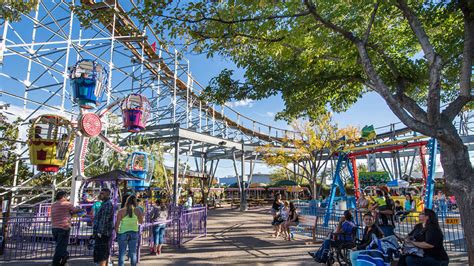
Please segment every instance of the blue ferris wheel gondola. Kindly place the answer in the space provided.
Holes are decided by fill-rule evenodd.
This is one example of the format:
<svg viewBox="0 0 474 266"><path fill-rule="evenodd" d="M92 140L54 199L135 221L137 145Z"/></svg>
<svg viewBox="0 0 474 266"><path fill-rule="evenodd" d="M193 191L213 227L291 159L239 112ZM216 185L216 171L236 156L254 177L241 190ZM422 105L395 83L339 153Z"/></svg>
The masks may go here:
<svg viewBox="0 0 474 266"><path fill-rule="evenodd" d="M107 84L107 70L95 61L88 59L84 59L77 62L76 65L71 68L70 75L71 85L73 93L74 101L79 104L81 108L90 109L94 108L100 104Z"/></svg>
<svg viewBox="0 0 474 266"><path fill-rule="evenodd" d="M127 157L126 168L126 172L130 173L136 177L143 179L139 181L129 181L127 185L137 191L142 191L146 189L146 188L150 186L151 179L153 175L154 165L154 159L152 155L148 153L142 152L134 152Z"/></svg>

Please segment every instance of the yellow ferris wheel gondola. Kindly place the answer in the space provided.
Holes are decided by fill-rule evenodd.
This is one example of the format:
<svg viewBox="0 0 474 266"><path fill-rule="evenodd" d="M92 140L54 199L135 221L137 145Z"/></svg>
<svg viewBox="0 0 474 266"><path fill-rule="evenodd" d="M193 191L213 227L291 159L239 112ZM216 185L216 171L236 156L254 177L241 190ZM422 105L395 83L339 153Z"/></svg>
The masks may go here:
<svg viewBox="0 0 474 266"><path fill-rule="evenodd" d="M70 121L58 115L42 115L32 120L32 124L29 130L28 146L29 150L30 160L33 165L37 165L38 171L49 172L57 172L59 168L65 165L69 154L74 136L74 132Z"/></svg>

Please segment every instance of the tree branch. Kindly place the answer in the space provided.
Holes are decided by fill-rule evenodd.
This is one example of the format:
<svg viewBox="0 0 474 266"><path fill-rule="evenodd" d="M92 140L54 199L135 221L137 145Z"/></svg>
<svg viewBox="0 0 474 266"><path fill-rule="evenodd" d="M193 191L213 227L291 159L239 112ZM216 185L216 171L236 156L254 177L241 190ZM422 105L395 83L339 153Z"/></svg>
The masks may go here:
<svg viewBox="0 0 474 266"><path fill-rule="evenodd" d="M359 40L353 33L342 28L323 18L322 17L316 10L316 6L314 4L311 0L304 0L304 2L312 16L318 21L328 28L333 30L334 31L339 33L344 37L352 42L358 41Z"/></svg>
<svg viewBox="0 0 474 266"><path fill-rule="evenodd" d="M402 12L405 18L407 19L410 26L422 48L425 55L429 62L429 67L430 71L429 76L429 87L427 107L428 122L434 126L438 126L440 115L440 101L441 81L442 59L435 51L421 23L417 17L409 7L405 0L397 0L397 6Z"/></svg>
<svg viewBox="0 0 474 266"><path fill-rule="evenodd" d="M374 9L373 9L369 23L365 34L364 41L363 39L364 44L367 44L369 37L372 26L375 20L375 18L378 8L379 5L378 0L374 5Z"/></svg>
<svg viewBox="0 0 474 266"><path fill-rule="evenodd" d="M472 96L468 95L467 97L462 95L460 95L453 101L443 110L442 115L451 122L452 122L457 115L458 115L461 110L468 102L472 100Z"/></svg>
<svg viewBox="0 0 474 266"><path fill-rule="evenodd" d="M403 93L397 93L396 95L399 100L404 108L414 117L424 123L428 123L427 117L427 113L416 103L417 102Z"/></svg>
<svg viewBox="0 0 474 266"><path fill-rule="evenodd" d="M416 16L408 6L405 0L397 0L398 5L396 5L402 12L405 17L408 21L408 22L419 42L427 59L428 59L431 64L435 61L435 52L433 47L429 40L429 39L421 23Z"/></svg>
<svg viewBox="0 0 474 266"><path fill-rule="evenodd" d="M474 15L473 17L474 12L473 8L469 6L469 1L463 0L465 1L460 1L460 8L463 14L464 18L464 38L463 57L460 76L460 93L458 97L448 105L448 107L443 110L442 115L445 116L448 121L452 122L457 115L467 103L473 99L471 95L471 74L473 62L474 44Z"/></svg>
<svg viewBox="0 0 474 266"><path fill-rule="evenodd" d="M473 65L474 43L474 6L471 1L465 0L460 1L460 7L464 17L464 37L463 58L461 71L460 82L460 95L466 97L471 96L471 73ZM471 4L468 3L471 2Z"/></svg>
<svg viewBox="0 0 474 266"><path fill-rule="evenodd" d="M300 17L305 16L311 14L307 10L294 14L273 15L267 16L259 16L247 18L238 19L234 20L226 20L220 17L220 15L217 11L217 17L210 17L206 16L202 10L198 10L202 17L196 19L180 18L176 16L170 16L161 14L156 16L164 18L170 19L182 22L195 24L200 22L209 21L218 22L224 24L235 24L248 22L252 22L264 20L272 20L288 18Z"/></svg>
<svg viewBox="0 0 474 266"><path fill-rule="evenodd" d="M434 136L436 133L435 129L431 126L426 124L419 120L417 120L406 112L402 103L395 98L391 93L389 89L378 74L374 68L370 58L367 52L366 46L360 41L356 42L356 46L359 52L364 70L373 84L372 88L380 94L384 98L387 103L389 107L397 116L402 122L412 129L426 135L430 136ZM416 108L412 108L409 110L416 112ZM411 104L410 101L407 101L409 108Z"/></svg>
<svg viewBox="0 0 474 266"><path fill-rule="evenodd" d="M242 37L260 41L272 43L274 42L278 42L282 41L285 37L283 36L276 38L267 38L258 36L254 36L243 33L236 33L238 32L230 33L225 33L224 35L218 36L205 35L203 32L193 31L192 32L200 37L205 40L208 39L223 39L235 37Z"/></svg>

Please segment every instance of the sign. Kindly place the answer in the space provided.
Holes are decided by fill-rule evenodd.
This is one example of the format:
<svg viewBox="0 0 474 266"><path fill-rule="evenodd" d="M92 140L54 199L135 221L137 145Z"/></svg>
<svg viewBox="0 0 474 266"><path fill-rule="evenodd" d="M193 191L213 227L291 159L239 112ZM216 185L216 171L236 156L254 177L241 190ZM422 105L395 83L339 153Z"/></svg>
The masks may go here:
<svg viewBox="0 0 474 266"><path fill-rule="evenodd" d="M460 218L446 218L445 221L446 224L450 224L455 225L460 224Z"/></svg>

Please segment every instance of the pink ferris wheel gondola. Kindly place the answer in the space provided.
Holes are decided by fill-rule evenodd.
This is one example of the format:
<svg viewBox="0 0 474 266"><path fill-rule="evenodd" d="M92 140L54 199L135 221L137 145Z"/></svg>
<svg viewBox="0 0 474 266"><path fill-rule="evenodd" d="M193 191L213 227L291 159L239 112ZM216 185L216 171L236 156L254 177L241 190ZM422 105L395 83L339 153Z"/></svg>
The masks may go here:
<svg viewBox="0 0 474 266"><path fill-rule="evenodd" d="M128 129L129 132L138 132L144 129L150 112L150 104L148 100L145 96L138 94L131 94L125 98L121 104L122 114L123 119L124 127Z"/></svg>

